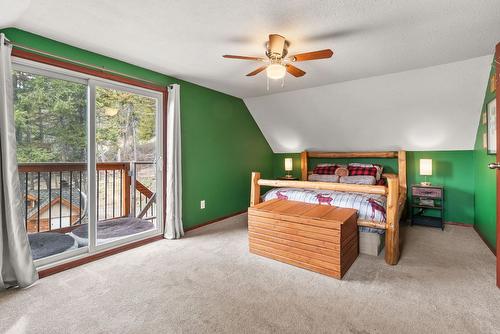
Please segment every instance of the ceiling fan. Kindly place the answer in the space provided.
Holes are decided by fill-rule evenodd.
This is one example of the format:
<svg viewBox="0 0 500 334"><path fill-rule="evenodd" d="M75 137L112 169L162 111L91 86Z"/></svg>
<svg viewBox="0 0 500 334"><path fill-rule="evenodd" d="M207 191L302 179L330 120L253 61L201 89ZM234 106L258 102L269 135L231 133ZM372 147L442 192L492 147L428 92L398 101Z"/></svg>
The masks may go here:
<svg viewBox="0 0 500 334"><path fill-rule="evenodd" d="M332 49L327 49L316 51L297 54L292 56L288 56L288 50L289 42L282 36L278 34L269 34L269 40L266 44L267 49L266 52L267 59L263 57L242 56L232 55L223 55L224 58L258 61L265 62L266 64L247 74L246 76L253 76L265 70L268 78L271 79L283 79L287 72L296 77L301 77L307 73L291 64L290 63L328 58L332 57L333 53Z"/></svg>

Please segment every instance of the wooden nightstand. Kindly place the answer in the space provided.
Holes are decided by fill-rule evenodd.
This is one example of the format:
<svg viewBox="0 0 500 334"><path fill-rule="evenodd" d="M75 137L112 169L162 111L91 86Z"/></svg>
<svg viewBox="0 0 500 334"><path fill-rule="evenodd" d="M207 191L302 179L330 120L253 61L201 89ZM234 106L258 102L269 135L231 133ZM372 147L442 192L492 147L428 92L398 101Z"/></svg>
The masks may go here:
<svg viewBox="0 0 500 334"><path fill-rule="evenodd" d="M299 178L295 177L291 176L293 177L289 177L283 176L282 177L278 177L279 180L299 180Z"/></svg>
<svg viewBox="0 0 500 334"><path fill-rule="evenodd" d="M441 228L444 231L444 188L441 186L431 185L433 186L411 185L411 192L412 196L411 203L411 225L421 225ZM431 211L438 211L439 215L437 216L429 216L424 213Z"/></svg>

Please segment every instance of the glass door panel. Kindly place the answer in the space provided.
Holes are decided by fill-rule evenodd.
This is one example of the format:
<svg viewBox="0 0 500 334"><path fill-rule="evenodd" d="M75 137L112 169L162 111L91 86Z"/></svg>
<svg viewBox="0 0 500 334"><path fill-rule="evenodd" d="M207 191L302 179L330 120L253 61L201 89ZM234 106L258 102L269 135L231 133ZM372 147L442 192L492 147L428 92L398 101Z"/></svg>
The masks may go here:
<svg viewBox="0 0 500 334"><path fill-rule="evenodd" d="M129 90L111 85L98 85L95 89L95 121L96 145L95 149L96 169L96 244L99 245L126 239L136 235L158 230L156 213L157 207L157 167L158 147L157 138L159 98L140 93L134 90Z"/></svg>
<svg viewBox="0 0 500 334"><path fill-rule="evenodd" d="M87 251L88 242L76 236L88 234L87 174L87 81L30 68L17 67L13 72L15 122L16 132L18 169L24 205L24 220L34 260L40 263L60 259L63 253Z"/></svg>

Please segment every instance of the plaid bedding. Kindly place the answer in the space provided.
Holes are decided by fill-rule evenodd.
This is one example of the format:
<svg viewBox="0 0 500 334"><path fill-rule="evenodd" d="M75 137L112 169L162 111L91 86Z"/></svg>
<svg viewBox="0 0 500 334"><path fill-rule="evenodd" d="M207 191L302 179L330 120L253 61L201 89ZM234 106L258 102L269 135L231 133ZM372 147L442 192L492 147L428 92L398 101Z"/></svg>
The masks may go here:
<svg viewBox="0 0 500 334"><path fill-rule="evenodd" d="M376 164L355 163L354 163L349 163L349 167L363 167L376 168L377 170L376 180L380 180L384 169L382 165Z"/></svg>
<svg viewBox="0 0 500 334"><path fill-rule="evenodd" d="M292 188L274 188L265 193L262 197L263 202L273 199L284 199L314 204L328 205L346 208L352 208L357 210L359 219L382 222L386 222L386 196L373 194L357 193L340 192L325 190L319 190ZM369 232L383 234L384 230L366 227L358 227L361 232Z"/></svg>
<svg viewBox="0 0 500 334"><path fill-rule="evenodd" d="M327 165L325 166L316 166L313 170L313 174L324 175L334 175L336 170L339 167L336 165Z"/></svg>
<svg viewBox="0 0 500 334"><path fill-rule="evenodd" d="M348 166L349 174L349 176L370 176L377 177L378 169L375 167L371 167L353 166Z"/></svg>

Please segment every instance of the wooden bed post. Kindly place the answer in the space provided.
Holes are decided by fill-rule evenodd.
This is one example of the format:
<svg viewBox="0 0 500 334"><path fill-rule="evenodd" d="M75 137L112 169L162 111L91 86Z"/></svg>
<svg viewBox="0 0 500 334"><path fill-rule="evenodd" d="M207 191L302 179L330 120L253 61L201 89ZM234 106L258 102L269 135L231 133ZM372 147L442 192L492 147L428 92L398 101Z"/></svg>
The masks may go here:
<svg viewBox="0 0 500 334"><path fill-rule="evenodd" d="M261 177L261 176L260 172L252 172L251 179L251 186L250 203L250 207L252 207L260 203L260 186L258 182Z"/></svg>
<svg viewBox="0 0 500 334"><path fill-rule="evenodd" d="M388 175L387 178L388 187L386 219L385 256L385 260L387 264L394 265L398 263L400 253L399 244L399 212L398 214L399 206L399 179L394 175Z"/></svg>
<svg viewBox="0 0 500 334"><path fill-rule="evenodd" d="M308 155L307 151L303 151L301 154L301 180L303 181L307 181L308 179L308 163L307 158L308 160Z"/></svg>
<svg viewBox="0 0 500 334"><path fill-rule="evenodd" d="M405 196L407 193L407 180L406 175L407 177L406 162L406 151L402 150L401 149L398 153L398 166L399 186L404 190Z"/></svg>

